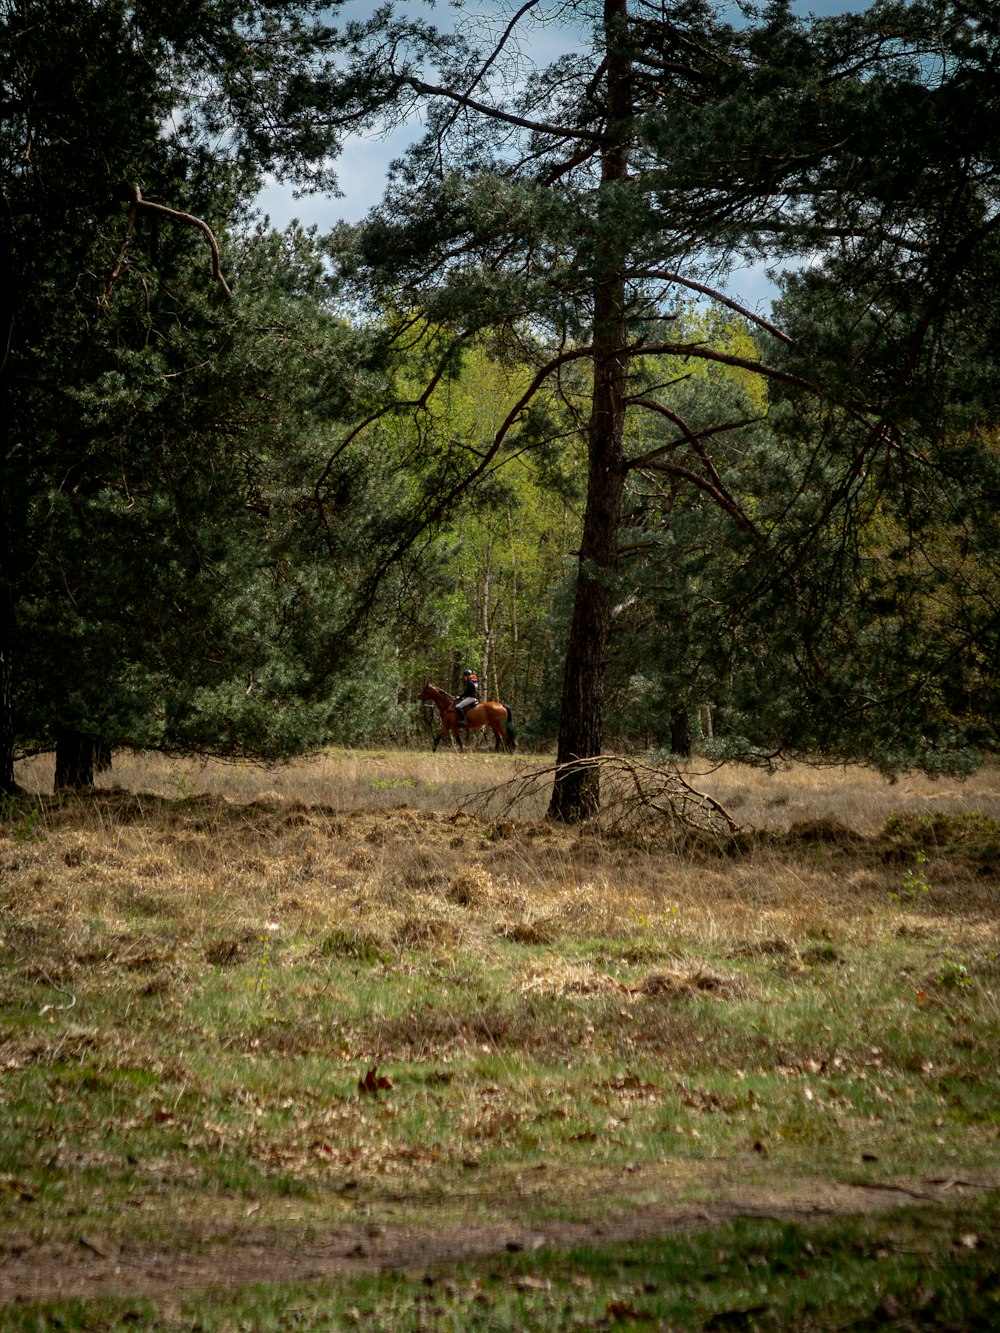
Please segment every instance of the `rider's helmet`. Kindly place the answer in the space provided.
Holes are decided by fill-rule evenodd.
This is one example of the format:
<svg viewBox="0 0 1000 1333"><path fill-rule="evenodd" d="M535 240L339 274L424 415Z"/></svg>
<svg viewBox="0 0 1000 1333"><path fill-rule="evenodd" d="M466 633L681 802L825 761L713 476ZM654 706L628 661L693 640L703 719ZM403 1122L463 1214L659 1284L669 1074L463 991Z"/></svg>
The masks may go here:
<svg viewBox="0 0 1000 1333"><path fill-rule="evenodd" d="M466 669L463 674L463 679L471 678L475 673L470 669Z"/></svg>

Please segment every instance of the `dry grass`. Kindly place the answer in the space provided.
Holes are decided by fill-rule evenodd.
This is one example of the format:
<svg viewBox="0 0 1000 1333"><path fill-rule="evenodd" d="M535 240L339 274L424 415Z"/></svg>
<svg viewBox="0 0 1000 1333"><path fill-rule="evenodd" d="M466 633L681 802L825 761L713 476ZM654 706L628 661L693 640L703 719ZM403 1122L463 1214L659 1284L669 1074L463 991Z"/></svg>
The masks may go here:
<svg viewBox="0 0 1000 1333"><path fill-rule="evenodd" d="M452 811L464 798L532 763L478 748L461 755L443 749L438 755L428 752L333 749L315 758L278 766L258 766L243 762L173 759L148 754L116 753L113 770L97 776L98 790L120 787L133 792L175 798L198 794L216 795L232 803L245 804L255 801L292 801L337 811L394 809L404 806L419 810ZM53 756L45 755L18 765L17 778L28 791L50 792L55 768Z"/></svg>
<svg viewBox="0 0 1000 1333"><path fill-rule="evenodd" d="M0 1181L16 1182L16 1195L0 1195L0 1237L42 1217L50 1231L125 1224L158 1228L199 1214L234 1224L249 1206L274 1225L356 1207L355 1186L365 1180L367 1209L572 1209L574 1198L621 1197L637 1163L675 1177L681 1163L732 1161L741 1176L869 1170L900 1177L940 1157L981 1167L996 1159L1000 838L996 770L962 783L886 783L870 774L796 768L771 776L722 769L701 782L759 835L682 846L658 824L627 830L554 827L536 810L493 820L458 811L472 793L548 761L507 757L334 752L307 763L271 770L125 756L93 796L50 798L51 763L39 760L18 770L21 783L38 794L6 808L0 844L0 1109L13 1129L1 1151ZM373 1065L395 1085L382 1095L360 1096L356 1082Z"/></svg>
<svg viewBox="0 0 1000 1333"><path fill-rule="evenodd" d="M192 929L235 941L236 957L269 921L293 931L324 931L339 922L395 951L417 942L488 949L498 939L536 945L589 934L638 941L656 936L699 953L776 948L804 938L840 940L874 916L927 931L947 920L956 947L965 949L990 940L996 881L980 865L944 846L934 850L932 898L891 901L914 854L910 839L867 846L892 818L926 826L933 816L981 815L1000 821L1000 774L991 766L966 781L914 778L893 784L868 771L795 767L770 775L743 768L688 774L749 826L778 836L745 843L728 855L694 849L672 856L657 838L561 828L542 821L545 797L539 793L535 819L484 821L456 812L475 792L548 763L502 756L335 751L313 760L275 769L140 756L122 756L88 801L65 804L43 796L34 829L47 837L22 841L16 858L22 892L26 870L44 915L66 923L98 913L183 919ZM43 794L51 783L51 758L24 765L17 776L25 787Z"/></svg>
<svg viewBox="0 0 1000 1333"><path fill-rule="evenodd" d="M215 795L242 805L258 800L296 801L340 811L408 808L449 813L482 790L550 766L548 756L511 757L480 749L461 755L449 752L331 750L319 757L275 767L213 761L169 759L153 755L116 754L114 770L98 776L98 788L120 788L172 798L199 793ZM992 762L967 779L931 778L912 773L892 782L869 769L790 764L771 772L739 765L707 766L694 760L679 769L693 786L717 798L741 825L781 833L800 823L832 821L861 834L877 833L891 814L982 813L1000 821L1000 766ZM29 791L50 792L55 764L50 755L18 765L18 779ZM533 806L517 810L519 820L545 817L546 792L537 791Z"/></svg>
<svg viewBox="0 0 1000 1333"><path fill-rule="evenodd" d="M688 770L691 781L717 797L742 824L783 833L797 824L831 821L857 833L871 834L881 830L890 814L900 813L920 816L932 812L954 815L977 812L1000 820L1000 768L993 762L968 779L932 778L913 773L891 782L870 769L814 766L799 764L785 766L772 773L730 764L714 771L692 765Z"/></svg>

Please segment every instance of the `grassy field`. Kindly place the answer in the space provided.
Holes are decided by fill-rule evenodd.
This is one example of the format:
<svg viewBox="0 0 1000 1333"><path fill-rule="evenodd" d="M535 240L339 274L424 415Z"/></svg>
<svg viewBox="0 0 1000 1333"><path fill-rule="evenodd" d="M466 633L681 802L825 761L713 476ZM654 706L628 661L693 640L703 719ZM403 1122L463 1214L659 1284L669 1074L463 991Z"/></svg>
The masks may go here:
<svg viewBox="0 0 1000 1333"><path fill-rule="evenodd" d="M795 767L770 775L730 768L687 776L744 827L735 836L684 835L661 814L570 830L544 823L543 759L341 751L283 770L123 758L94 796L53 799L48 760L18 769L29 796L4 804L0 825L0 1328L591 1328L633 1324L669 1328L1000 1327L1000 1061L1000 771L990 767L964 783Z"/></svg>

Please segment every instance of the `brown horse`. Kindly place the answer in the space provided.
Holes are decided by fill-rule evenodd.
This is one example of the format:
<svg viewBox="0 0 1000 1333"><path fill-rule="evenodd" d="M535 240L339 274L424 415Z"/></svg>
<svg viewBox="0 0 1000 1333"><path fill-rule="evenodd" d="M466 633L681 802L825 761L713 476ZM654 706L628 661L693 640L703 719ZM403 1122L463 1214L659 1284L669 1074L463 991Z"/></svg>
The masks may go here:
<svg viewBox="0 0 1000 1333"><path fill-rule="evenodd" d="M428 681L417 697L420 702L433 702L439 710L442 726L441 731L435 738L433 746L435 752L441 740L450 735L462 750L462 732L489 725L495 736L495 748L498 752L502 747L512 751L516 748L516 735L510 708L500 702L492 701L480 702L465 709L466 726L461 726L455 697Z"/></svg>

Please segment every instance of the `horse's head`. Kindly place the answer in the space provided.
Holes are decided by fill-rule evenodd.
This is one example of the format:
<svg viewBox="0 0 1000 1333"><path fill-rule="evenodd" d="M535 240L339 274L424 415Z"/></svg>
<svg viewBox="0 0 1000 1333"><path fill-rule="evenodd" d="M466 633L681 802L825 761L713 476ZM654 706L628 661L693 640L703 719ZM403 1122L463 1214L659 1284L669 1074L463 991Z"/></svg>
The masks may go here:
<svg viewBox="0 0 1000 1333"><path fill-rule="evenodd" d="M417 701L424 702L433 701L435 697L436 691L435 687L428 680L424 685L417 697Z"/></svg>

